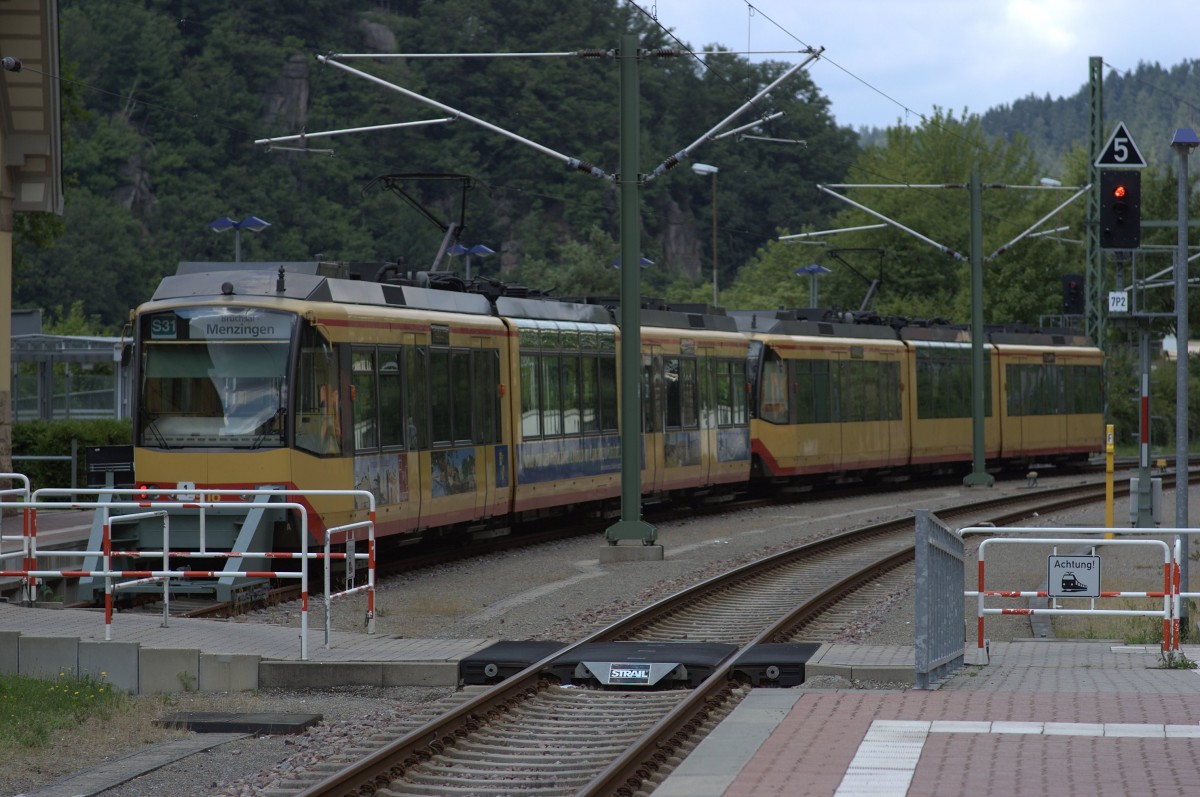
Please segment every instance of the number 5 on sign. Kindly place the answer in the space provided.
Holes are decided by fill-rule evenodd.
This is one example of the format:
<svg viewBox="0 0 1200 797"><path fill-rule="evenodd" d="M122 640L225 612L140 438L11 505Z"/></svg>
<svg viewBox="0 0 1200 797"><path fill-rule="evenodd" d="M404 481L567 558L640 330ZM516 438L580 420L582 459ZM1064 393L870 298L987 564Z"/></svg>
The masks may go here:
<svg viewBox="0 0 1200 797"><path fill-rule="evenodd" d="M1128 306L1128 293L1123 291L1111 291L1108 295L1108 309L1110 314L1119 313L1126 313L1129 311Z"/></svg>

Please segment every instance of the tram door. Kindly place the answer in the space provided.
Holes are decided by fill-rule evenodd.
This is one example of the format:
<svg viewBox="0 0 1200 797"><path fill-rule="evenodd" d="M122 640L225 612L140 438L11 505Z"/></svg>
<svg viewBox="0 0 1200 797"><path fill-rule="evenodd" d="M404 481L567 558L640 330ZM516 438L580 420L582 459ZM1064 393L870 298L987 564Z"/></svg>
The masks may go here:
<svg viewBox="0 0 1200 797"><path fill-rule="evenodd" d="M660 461L663 447L663 432L665 421L662 415L663 366L661 347L644 345L642 355L641 400L642 408L642 482L643 492L660 490L663 477L663 466Z"/></svg>

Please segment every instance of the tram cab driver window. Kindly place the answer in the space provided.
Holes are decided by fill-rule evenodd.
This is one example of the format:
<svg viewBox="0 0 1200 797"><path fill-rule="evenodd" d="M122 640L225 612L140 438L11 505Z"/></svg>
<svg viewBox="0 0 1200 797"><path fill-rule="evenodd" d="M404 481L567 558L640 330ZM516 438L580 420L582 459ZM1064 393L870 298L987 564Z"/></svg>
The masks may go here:
<svg viewBox="0 0 1200 797"><path fill-rule="evenodd" d="M310 328L305 332L298 369L299 389L296 393L299 415L296 437L297 448L321 455L336 455L342 453L342 427L338 360L336 353L327 341Z"/></svg>

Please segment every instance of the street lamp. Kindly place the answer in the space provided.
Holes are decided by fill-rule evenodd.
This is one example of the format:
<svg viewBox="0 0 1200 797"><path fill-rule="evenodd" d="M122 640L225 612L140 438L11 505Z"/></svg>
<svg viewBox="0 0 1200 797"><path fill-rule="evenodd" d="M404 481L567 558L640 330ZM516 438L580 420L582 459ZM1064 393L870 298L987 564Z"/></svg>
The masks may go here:
<svg viewBox="0 0 1200 797"><path fill-rule="evenodd" d="M496 252L487 246L482 244L478 244L466 247L460 244L456 243L447 250L447 254L451 256L463 255L465 266L465 280L471 281L471 256L488 257Z"/></svg>
<svg viewBox="0 0 1200 797"><path fill-rule="evenodd" d="M796 268L794 273L799 276L807 274L810 279L810 308L818 308L818 287L817 280L820 275L832 273L831 270L818 264L812 264L810 265Z"/></svg>
<svg viewBox="0 0 1200 797"><path fill-rule="evenodd" d="M717 242L717 176L719 168L712 165L701 163L693 163L692 168L695 173L702 175L711 175L712 179L712 270L713 306L718 305L718 265Z"/></svg>
<svg viewBox="0 0 1200 797"><path fill-rule="evenodd" d="M235 262L240 262L240 232L244 228L253 232L260 232L271 224L266 221L255 216L249 216L238 222L228 217L221 217L206 226L215 233L220 233L232 229L235 233Z"/></svg>
<svg viewBox="0 0 1200 797"><path fill-rule="evenodd" d="M1183 473L1185 480L1189 465L1188 449L1189 381L1188 280L1188 163L1190 154L1200 143L1200 138L1192 128L1178 128L1174 134L1170 144L1179 156L1177 195L1177 247L1175 259L1176 347L1176 479ZM1187 486L1176 489L1176 528L1190 527ZM1189 535L1176 536L1182 547L1179 568L1180 587L1184 591L1188 590ZM1187 617L1185 601L1183 613Z"/></svg>

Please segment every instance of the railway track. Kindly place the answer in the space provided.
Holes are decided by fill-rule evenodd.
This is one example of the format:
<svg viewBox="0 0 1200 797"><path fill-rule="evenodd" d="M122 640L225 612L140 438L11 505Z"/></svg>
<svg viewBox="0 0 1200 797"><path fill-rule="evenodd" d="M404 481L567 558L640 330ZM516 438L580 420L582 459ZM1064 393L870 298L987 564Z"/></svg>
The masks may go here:
<svg viewBox="0 0 1200 797"><path fill-rule="evenodd" d="M350 795L557 795L633 797L648 793L751 689L779 677L778 668L755 670L737 662L756 645L811 641L809 630L827 610L913 558L911 519L865 527L802 545L704 582L638 612L535 663L490 688L474 687L441 715L424 725L402 729L377 749L348 751L344 760L287 787L271 789L268 797ZM676 644L684 641L726 644L733 652L718 661L710 675L693 688L611 689L563 677L562 663L591 644ZM1104 499L1104 486L1093 484L979 502L938 514L960 525L1003 524Z"/></svg>
<svg viewBox="0 0 1200 797"><path fill-rule="evenodd" d="M377 580L464 559L555 541L570 537L602 534L612 521L606 518L570 523L542 521L524 531L481 539L467 546L455 546L441 550L415 552L412 545L404 549L412 553L386 560L381 558L377 566ZM646 508L646 519L659 523L706 514L717 514L763 506L793 503L797 496L789 493L772 497L744 496L735 500L684 506L661 504ZM199 618L224 618L236 616L250 609L262 608L262 604L229 603L202 598L173 599L170 610L173 616ZM822 489L821 498L847 498L878 491L878 484L850 483ZM271 588L265 605L275 605L300 599L299 584L292 582ZM161 603L152 595L146 595L126 609L146 613L161 613ZM923 482L923 486L960 484L961 476ZM1093 464L1077 469L1081 475L1103 473L1103 464ZM1117 493L1124 494L1128 472L1117 474ZM1172 483L1173 475L1164 474L1164 487ZM1121 469L1129 468L1130 462L1121 462ZM1009 479L1025 478L1011 473Z"/></svg>

